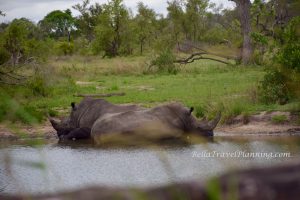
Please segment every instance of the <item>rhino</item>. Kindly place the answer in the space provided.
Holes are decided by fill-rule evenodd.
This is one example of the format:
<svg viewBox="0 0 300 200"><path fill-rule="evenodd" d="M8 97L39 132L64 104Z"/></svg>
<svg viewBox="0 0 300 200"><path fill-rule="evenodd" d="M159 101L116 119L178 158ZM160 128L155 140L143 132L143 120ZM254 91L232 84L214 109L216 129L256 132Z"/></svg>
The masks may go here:
<svg viewBox="0 0 300 200"><path fill-rule="evenodd" d="M219 122L221 117L220 112L212 121L200 120L192 115L194 108L188 108L179 103L171 103L157 106L153 108L144 108L134 105L114 105L102 99L97 99L85 98L79 105L71 104L72 108L71 115L60 122L53 119L50 119L51 124L57 132L60 139L82 139L91 138L95 141L99 141L103 137L109 135L130 135L138 133L146 137L153 132L163 132L166 136L182 135L185 133L194 133L203 136L213 136L213 131Z"/></svg>
<svg viewBox="0 0 300 200"><path fill-rule="evenodd" d="M136 105L118 105L112 104L103 99L94 99L89 97L85 97L77 106L73 101L71 104L71 112L69 117L65 117L60 121L56 119L49 117L49 121L50 121L53 127L57 132L58 138L62 140L81 139L89 139L92 127L97 119L102 116L108 113L112 113L123 112L131 110L137 110L142 108Z"/></svg>

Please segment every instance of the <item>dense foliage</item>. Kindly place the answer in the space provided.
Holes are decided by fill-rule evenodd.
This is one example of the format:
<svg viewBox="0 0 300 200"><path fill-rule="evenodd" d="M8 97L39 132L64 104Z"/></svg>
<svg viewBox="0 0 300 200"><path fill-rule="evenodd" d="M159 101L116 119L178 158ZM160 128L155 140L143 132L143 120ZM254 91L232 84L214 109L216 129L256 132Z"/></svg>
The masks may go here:
<svg viewBox="0 0 300 200"><path fill-rule="evenodd" d="M74 18L71 10L55 10L49 13L40 21L36 24L24 18L15 20L8 24L2 23L0 29L1 41L0 45L5 48L7 52L2 51L0 57L5 60L7 53L11 54L13 64L18 61L16 57L23 56L27 40L46 41L52 40L51 46L54 54L71 54L79 52L86 52L111 57L124 55L149 53L157 49L158 44L165 41L177 50L185 50L181 45L187 41L202 47L203 44L214 45L226 45L237 50L242 47L241 23L238 15L239 1L236 8L232 10L219 7L207 0L174 0L168 1L167 16L161 15L141 2L137 4L137 12L134 16L132 11L124 5L123 0L111 0L103 4L96 3L92 4L89 0L83 0L82 4L77 4L71 7L81 13ZM290 20L299 15L296 11L300 6L299 1L275 0L268 1L256 0L252 4L250 10L251 16L250 21L252 26L251 39L254 46L254 62L261 64L265 63L264 57L275 50L274 46L286 43L284 30ZM297 53L292 49L298 49L297 43L287 42L291 45L286 45L285 49L286 54ZM296 62L296 60L288 60L280 59L284 62ZM78 42L80 40L80 48L73 48ZM68 48L64 42L69 42ZM286 58L284 52L282 58ZM236 52L237 57L241 56ZM36 45L35 49L40 48Z"/></svg>

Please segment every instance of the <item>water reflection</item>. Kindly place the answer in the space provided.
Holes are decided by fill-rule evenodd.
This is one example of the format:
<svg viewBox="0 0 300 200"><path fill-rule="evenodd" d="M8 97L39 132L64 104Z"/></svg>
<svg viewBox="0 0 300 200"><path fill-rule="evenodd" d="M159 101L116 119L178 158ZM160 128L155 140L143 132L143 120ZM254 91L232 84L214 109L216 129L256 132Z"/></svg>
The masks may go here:
<svg viewBox="0 0 300 200"><path fill-rule="evenodd" d="M209 177L214 176L230 169L245 168L252 166L265 166L288 161L290 159L297 159L300 154L300 137L290 137L286 138L278 137L239 138L235 137L217 137L211 142L203 141L193 145L169 143L158 146L150 146L144 148L133 146L122 148L116 146L112 148L96 146L89 142L77 143L79 142L63 143L58 143L55 140L48 143L36 146L28 145L25 141L5 144L0 144L0 192L11 193L21 192L36 193L54 192L67 189L75 189L92 185L127 186L136 186L140 187L149 186L155 186L168 183L174 181L188 180L198 178L205 179ZM236 151L251 152L264 152L268 153L277 152L290 152L293 158L268 158L250 157L246 158L240 157L224 157L192 156L196 153L200 154L216 152L222 153L227 152L231 153Z"/></svg>

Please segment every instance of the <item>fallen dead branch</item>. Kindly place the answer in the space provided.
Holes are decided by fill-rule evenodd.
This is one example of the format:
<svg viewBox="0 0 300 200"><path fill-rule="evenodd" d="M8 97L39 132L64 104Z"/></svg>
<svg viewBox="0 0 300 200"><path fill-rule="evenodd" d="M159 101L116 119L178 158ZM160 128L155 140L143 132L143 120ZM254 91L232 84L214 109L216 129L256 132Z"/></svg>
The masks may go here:
<svg viewBox="0 0 300 200"><path fill-rule="evenodd" d="M203 52L197 52L199 53L194 53L192 54L188 57L184 59L179 59L174 61L174 63L184 64L188 64L194 62L194 61L204 59L211 60L225 64L229 64L231 63L215 58L207 57L203 57L203 55L208 55L211 53ZM213 55L215 54L210 54Z"/></svg>

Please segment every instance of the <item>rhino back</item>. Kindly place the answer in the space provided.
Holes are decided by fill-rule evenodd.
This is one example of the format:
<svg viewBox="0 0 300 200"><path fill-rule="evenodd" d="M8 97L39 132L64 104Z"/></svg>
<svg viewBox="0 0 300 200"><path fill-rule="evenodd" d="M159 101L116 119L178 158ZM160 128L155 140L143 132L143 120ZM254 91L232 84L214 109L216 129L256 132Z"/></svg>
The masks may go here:
<svg viewBox="0 0 300 200"><path fill-rule="evenodd" d="M154 130L158 131L158 129L163 130L165 133L167 129L172 131L176 130L183 131L184 129L184 123L180 116L175 112L173 110L174 108L167 105L162 105L164 106L159 106L154 108L124 112L112 114L108 114L104 115L98 119L95 123L92 128L92 132L91 134L94 138L104 134L117 133L130 133L138 131L143 131L146 133L148 129L152 131ZM186 110L188 113L188 109L183 109Z"/></svg>
<svg viewBox="0 0 300 200"><path fill-rule="evenodd" d="M99 118L94 124L92 128L92 136L98 136L102 134L114 133L129 132L139 127L143 124L158 119L153 115L149 115L149 113L145 110L140 110L136 111L127 111L118 113L114 113L106 114Z"/></svg>
<svg viewBox="0 0 300 200"><path fill-rule="evenodd" d="M85 98L76 108L76 110L71 112L71 120L75 126L76 128L85 127L92 128L93 125L97 119L106 114L123 112L131 110L136 110L140 109L138 106L134 105L115 105L110 103L105 100L101 99L97 99Z"/></svg>
<svg viewBox="0 0 300 200"><path fill-rule="evenodd" d="M85 98L75 107L77 108L73 109L70 115L71 123L74 127L78 128L83 127L87 127L91 128L91 127L101 112L102 108L109 104L109 103L104 100L100 99L97 99Z"/></svg>

